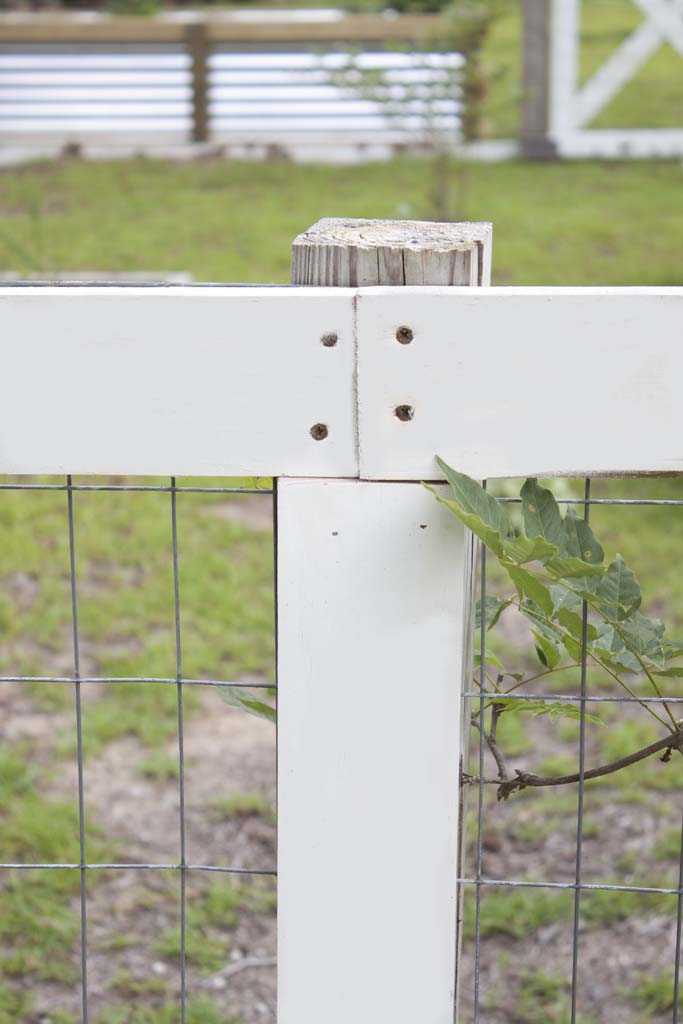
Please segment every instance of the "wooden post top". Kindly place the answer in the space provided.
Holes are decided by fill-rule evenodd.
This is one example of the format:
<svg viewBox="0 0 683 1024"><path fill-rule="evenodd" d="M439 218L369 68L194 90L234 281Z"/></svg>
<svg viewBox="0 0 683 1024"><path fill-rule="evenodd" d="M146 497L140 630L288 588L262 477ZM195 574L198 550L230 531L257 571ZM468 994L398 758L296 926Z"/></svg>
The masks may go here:
<svg viewBox="0 0 683 1024"><path fill-rule="evenodd" d="M415 285L484 285L490 282L492 227L490 223L440 223L436 222L324 218L296 238L292 247L292 283L298 285L331 286Z"/></svg>

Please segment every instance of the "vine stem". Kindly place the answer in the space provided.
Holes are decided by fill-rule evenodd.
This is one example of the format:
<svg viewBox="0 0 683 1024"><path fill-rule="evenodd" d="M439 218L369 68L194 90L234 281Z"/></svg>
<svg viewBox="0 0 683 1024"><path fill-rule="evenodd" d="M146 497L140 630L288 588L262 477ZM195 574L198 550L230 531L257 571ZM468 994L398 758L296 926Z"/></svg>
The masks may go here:
<svg viewBox="0 0 683 1024"><path fill-rule="evenodd" d="M635 764L663 750L665 754L662 760L668 761L673 750L681 751L683 744L683 728L679 727L676 731L665 736L645 747L615 761L584 771L582 775L578 772L566 775L552 776L541 776L516 769L514 778L507 778L507 772L498 779L483 779L484 784L494 784L498 786L497 795L499 800L506 800L514 791L529 788L551 787L571 784L579 782L581 778L588 780L603 777ZM481 780L476 776L463 775L463 783L477 783Z"/></svg>

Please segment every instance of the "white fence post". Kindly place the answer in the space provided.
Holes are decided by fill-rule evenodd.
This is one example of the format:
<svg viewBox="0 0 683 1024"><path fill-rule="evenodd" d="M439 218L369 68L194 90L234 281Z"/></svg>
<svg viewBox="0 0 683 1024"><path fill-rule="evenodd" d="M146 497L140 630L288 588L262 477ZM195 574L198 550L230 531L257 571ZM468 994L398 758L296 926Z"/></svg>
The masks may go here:
<svg viewBox="0 0 683 1024"><path fill-rule="evenodd" d="M459 776L464 621L468 610L471 555L463 532L419 482L389 483L366 480L280 479L278 486L278 683L279 687L278 1024L416 1024L452 1024L455 1001ZM294 282L352 285L363 283L485 283L490 267L490 225L431 225L325 221L295 241L293 263ZM412 344L409 322L395 323L396 344ZM338 335L336 345L355 345L357 338Z"/></svg>

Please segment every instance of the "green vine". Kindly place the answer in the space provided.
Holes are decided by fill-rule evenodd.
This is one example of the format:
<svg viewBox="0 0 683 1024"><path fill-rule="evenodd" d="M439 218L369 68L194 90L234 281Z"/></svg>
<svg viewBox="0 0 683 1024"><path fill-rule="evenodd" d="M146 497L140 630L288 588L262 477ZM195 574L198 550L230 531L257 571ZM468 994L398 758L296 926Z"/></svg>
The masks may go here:
<svg viewBox="0 0 683 1024"><path fill-rule="evenodd" d="M520 493L523 530L514 530L500 503L474 480L436 459L452 490L449 497L428 486L437 499L482 541L501 566L512 588L508 597L488 596L477 604L476 625L488 634L511 606L526 617L541 670L530 673L510 673L490 650L474 655L475 683L484 695L482 723L480 706L473 712L472 723L482 734L497 767L497 777L482 781L497 786L499 800L527 787L563 785L611 774L661 751L666 762L675 750L683 753L683 729L665 698L661 685L667 678L683 678L683 666L671 664L683 655L683 644L667 639L665 623L641 614L642 592L638 579L619 554L606 564L603 549L586 519L579 517L571 505L563 518L554 495L534 478L525 480ZM523 713L548 716L552 720L563 717L582 718L581 708L576 703L509 696L530 683L571 667L580 667L584 664L602 669L656 721L663 734L653 743L613 762L570 775L543 776L517 770L511 775L497 738L497 726L502 714ZM628 678L644 677L655 703L647 703ZM584 722L600 721L583 711ZM464 782L479 781L478 777L464 775Z"/></svg>

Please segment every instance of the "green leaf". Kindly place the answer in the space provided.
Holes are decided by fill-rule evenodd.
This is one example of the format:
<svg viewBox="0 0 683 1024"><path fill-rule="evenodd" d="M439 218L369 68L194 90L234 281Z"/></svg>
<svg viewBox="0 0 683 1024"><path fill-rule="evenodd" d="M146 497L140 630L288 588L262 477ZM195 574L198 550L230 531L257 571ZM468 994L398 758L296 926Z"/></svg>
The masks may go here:
<svg viewBox="0 0 683 1024"><path fill-rule="evenodd" d="M631 645L637 650L639 654L645 655L657 661L661 660L663 665L664 655L662 647L662 641L665 629L664 623L659 619L649 619L636 611L632 616L619 622L619 628L626 636Z"/></svg>
<svg viewBox="0 0 683 1024"><path fill-rule="evenodd" d="M553 611L553 603L549 590L532 573L506 560L501 560L501 563L510 576L521 598L525 597L532 601L549 617Z"/></svg>
<svg viewBox="0 0 683 1024"><path fill-rule="evenodd" d="M559 718L567 718L580 720L581 716L580 708L568 703L554 702L549 703L543 700L529 700L517 699L505 702L506 712L510 710L529 713L535 717L547 715L553 722ZM586 713L585 721L604 726L605 724L599 717Z"/></svg>
<svg viewBox="0 0 683 1024"><path fill-rule="evenodd" d="M563 524L565 539L565 546L566 554L592 564L602 563L604 558L604 552L602 547L595 537L588 523L583 518L578 517L574 509L570 507L567 511Z"/></svg>
<svg viewBox="0 0 683 1024"><path fill-rule="evenodd" d="M611 613L618 620L627 619L639 608L642 598L641 588L635 575L624 561L621 555L617 555L615 560L610 564L595 592L595 596L601 601L611 606Z"/></svg>
<svg viewBox="0 0 683 1024"><path fill-rule="evenodd" d="M458 502L444 498L436 489L426 483L422 485L433 494L439 502L448 508L468 529L482 540L484 544L500 557L503 553L503 536L500 531L487 525L482 518L473 513L465 512Z"/></svg>
<svg viewBox="0 0 683 1024"><path fill-rule="evenodd" d="M559 549L564 540L564 533L560 511L556 501L550 490L541 486L534 477L526 480L521 490L522 511L526 535L530 537L539 536Z"/></svg>
<svg viewBox="0 0 683 1024"><path fill-rule="evenodd" d="M533 561L539 561L543 562L559 553L559 549L554 545L549 543L539 536L531 538L520 535L520 537L503 541L503 550L506 556L516 563L521 564Z"/></svg>
<svg viewBox="0 0 683 1024"><path fill-rule="evenodd" d="M507 536L508 528L506 518L499 502L484 490L478 482L464 474L458 473L437 456L436 461L445 476L453 491L454 499L464 513L477 516L488 527L499 533L503 536Z"/></svg>
<svg viewBox="0 0 683 1024"><path fill-rule="evenodd" d="M604 566L600 565L594 565L571 556L554 558L546 563L546 568L551 575L557 579L567 579L597 576L602 576L605 572Z"/></svg>
<svg viewBox="0 0 683 1024"><path fill-rule="evenodd" d="M577 662L581 661L582 657L582 646L580 642L576 640L569 634L564 634L562 638L562 642L570 657Z"/></svg>
<svg viewBox="0 0 683 1024"><path fill-rule="evenodd" d="M487 630L493 627L497 622L508 603L497 596L491 596L487 595L485 601L485 612L484 617ZM480 630L482 617L481 610L481 600L478 600L476 607L475 628Z"/></svg>
<svg viewBox="0 0 683 1024"><path fill-rule="evenodd" d="M218 694L224 702L234 707L240 708L248 713L272 722L276 722L276 709L255 696L250 692L237 687L221 687Z"/></svg>
<svg viewBox="0 0 683 1024"><path fill-rule="evenodd" d="M581 641L583 636L583 620L582 615L565 607L561 607L556 613L556 619L575 639ZM592 624L587 622L587 638L589 642L597 638L597 628Z"/></svg>
<svg viewBox="0 0 683 1024"><path fill-rule="evenodd" d="M652 673L657 676L673 678L683 678L683 666L673 666L666 669L657 669Z"/></svg>
<svg viewBox="0 0 683 1024"><path fill-rule="evenodd" d="M506 675L504 666L498 657L488 650L487 649L485 656L485 662L492 665L497 668ZM481 664L481 655L478 653L473 656L473 664L475 668L479 668Z"/></svg>
<svg viewBox="0 0 683 1024"><path fill-rule="evenodd" d="M597 635L592 648L593 652L613 670L618 672L624 670L633 673L638 673L642 671L641 665L633 653L627 649L623 639L617 632L611 624L604 622L597 627Z"/></svg>
<svg viewBox="0 0 683 1024"><path fill-rule="evenodd" d="M569 590L561 584L554 584L549 587L554 607L556 612L563 608L573 611L581 608L582 602L580 597L572 591Z"/></svg>
<svg viewBox="0 0 683 1024"><path fill-rule="evenodd" d="M531 630L536 642L536 651L540 662L546 667L553 669L559 664L560 658L560 652L555 643L538 631Z"/></svg>
<svg viewBox="0 0 683 1024"><path fill-rule="evenodd" d="M545 615L539 606L535 602L528 600L524 600L520 607L520 611L533 623L533 627L539 631L554 643L558 644L562 642L562 631L552 622Z"/></svg>
<svg viewBox="0 0 683 1024"><path fill-rule="evenodd" d="M683 653L683 643L670 640L664 640L662 644L666 660L671 660L680 657Z"/></svg>

